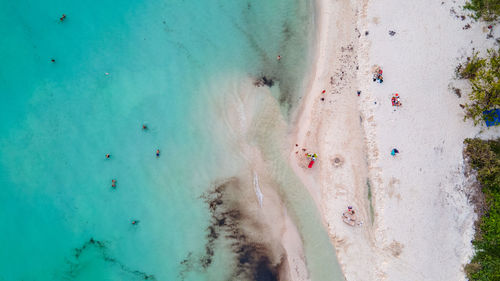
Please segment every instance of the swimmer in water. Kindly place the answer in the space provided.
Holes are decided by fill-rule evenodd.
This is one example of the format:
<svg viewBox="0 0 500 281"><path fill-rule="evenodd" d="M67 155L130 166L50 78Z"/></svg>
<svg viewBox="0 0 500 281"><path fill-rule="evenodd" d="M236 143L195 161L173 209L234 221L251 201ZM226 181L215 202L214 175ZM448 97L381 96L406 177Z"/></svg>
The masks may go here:
<svg viewBox="0 0 500 281"><path fill-rule="evenodd" d="M55 59L51 59L51 62L54 63L56 62Z"/></svg>
<svg viewBox="0 0 500 281"><path fill-rule="evenodd" d="M281 58L281 56L279 54L277 57L278 62Z"/></svg>
<svg viewBox="0 0 500 281"><path fill-rule="evenodd" d="M133 225L137 225L139 222L139 220L132 220L131 224Z"/></svg>
<svg viewBox="0 0 500 281"><path fill-rule="evenodd" d="M60 19L61 23L62 22L65 20L66 16L67 15L63 14Z"/></svg>
<svg viewBox="0 0 500 281"><path fill-rule="evenodd" d="M106 154L105 156L108 160L110 158L110 154Z"/></svg>
<svg viewBox="0 0 500 281"><path fill-rule="evenodd" d="M117 182L114 178L112 181L112 187L115 188L116 188L116 184Z"/></svg>
<svg viewBox="0 0 500 281"><path fill-rule="evenodd" d="M146 124L143 124L142 127L143 130L147 130L148 128Z"/></svg>
<svg viewBox="0 0 500 281"><path fill-rule="evenodd" d="M160 151L158 148L156 151L156 156L159 157L160 155Z"/></svg>

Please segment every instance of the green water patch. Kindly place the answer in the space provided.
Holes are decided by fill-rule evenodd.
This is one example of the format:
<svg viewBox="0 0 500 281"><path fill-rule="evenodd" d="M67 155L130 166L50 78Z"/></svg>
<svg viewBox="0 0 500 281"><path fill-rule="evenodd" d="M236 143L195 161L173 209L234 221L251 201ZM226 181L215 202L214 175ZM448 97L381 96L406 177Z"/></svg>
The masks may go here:
<svg viewBox="0 0 500 281"><path fill-rule="evenodd" d="M367 177L366 183L367 189L367 195L369 203L370 217L371 224L373 225L374 219L374 211L372 199L372 193L370 181Z"/></svg>

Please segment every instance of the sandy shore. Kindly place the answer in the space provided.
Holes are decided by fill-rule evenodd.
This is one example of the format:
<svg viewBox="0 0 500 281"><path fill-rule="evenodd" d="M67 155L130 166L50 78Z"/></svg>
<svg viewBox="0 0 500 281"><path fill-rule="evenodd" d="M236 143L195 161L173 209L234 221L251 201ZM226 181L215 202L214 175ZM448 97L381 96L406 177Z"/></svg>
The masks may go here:
<svg viewBox="0 0 500 281"><path fill-rule="evenodd" d="M454 80L454 70L460 58L471 54L472 48L483 50L493 44L495 39L486 39L485 25L461 18L463 1L399 1L393 0L371 1L335 1L317 0L318 43L309 92L303 102L297 118L297 129L293 136L295 144L291 150L291 165L306 185L317 203L347 280L466 280L462 269L472 254L473 223L475 215L467 197L468 193L462 157L463 138L476 136L486 138L499 135L499 128L486 130L463 121L463 112L459 105L465 103L465 93L459 98L452 90L453 86L467 93L467 82ZM346 225L340 217L349 204L353 206L363 224L353 227ZM303 149L319 154L319 161L313 169L308 169ZM384 69L384 84L373 83L371 74L374 64ZM390 99L393 93L400 93L403 106L396 109L392 107ZM398 148L401 153L395 157L390 155L391 148Z"/></svg>

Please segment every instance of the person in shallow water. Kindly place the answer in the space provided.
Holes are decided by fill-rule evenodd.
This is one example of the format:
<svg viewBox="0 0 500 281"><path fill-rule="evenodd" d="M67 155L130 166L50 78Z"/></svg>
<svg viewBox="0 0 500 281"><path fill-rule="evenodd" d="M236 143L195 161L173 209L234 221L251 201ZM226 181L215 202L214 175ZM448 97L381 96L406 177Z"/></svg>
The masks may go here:
<svg viewBox="0 0 500 281"><path fill-rule="evenodd" d="M108 160L110 158L110 154L106 154L105 156Z"/></svg>
<svg viewBox="0 0 500 281"><path fill-rule="evenodd" d="M63 14L60 19L61 23L62 22L65 20L66 16L67 15Z"/></svg>
<svg viewBox="0 0 500 281"><path fill-rule="evenodd" d="M139 220L132 220L131 224L133 225L137 225L139 222Z"/></svg>
<svg viewBox="0 0 500 281"><path fill-rule="evenodd" d="M156 156L159 157L160 155L160 151L158 148L156 151Z"/></svg>
<svg viewBox="0 0 500 281"><path fill-rule="evenodd" d="M148 128L146 124L143 124L142 127L143 130L147 130Z"/></svg>
<svg viewBox="0 0 500 281"><path fill-rule="evenodd" d="M114 179L112 179L112 187L115 188L116 188L116 183L118 182Z"/></svg>

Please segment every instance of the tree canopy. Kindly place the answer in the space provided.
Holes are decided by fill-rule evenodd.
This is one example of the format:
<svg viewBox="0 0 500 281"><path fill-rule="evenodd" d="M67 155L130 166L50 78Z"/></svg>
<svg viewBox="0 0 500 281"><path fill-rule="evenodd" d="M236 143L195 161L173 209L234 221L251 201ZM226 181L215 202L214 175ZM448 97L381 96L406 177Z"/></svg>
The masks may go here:
<svg viewBox="0 0 500 281"><path fill-rule="evenodd" d="M485 21L490 21L488 22L494 21L498 19L500 15L500 0L469 0L463 8L470 10L474 12L474 19L481 19Z"/></svg>
<svg viewBox="0 0 500 281"><path fill-rule="evenodd" d="M489 49L486 57L480 57L477 52L463 64L457 68L457 73L460 78L469 79L472 87L472 91L469 95L469 101L465 106L466 114L465 118L469 118L473 120L474 124L478 124L483 118L482 112L484 111L497 108L500 108L500 57L499 50Z"/></svg>

